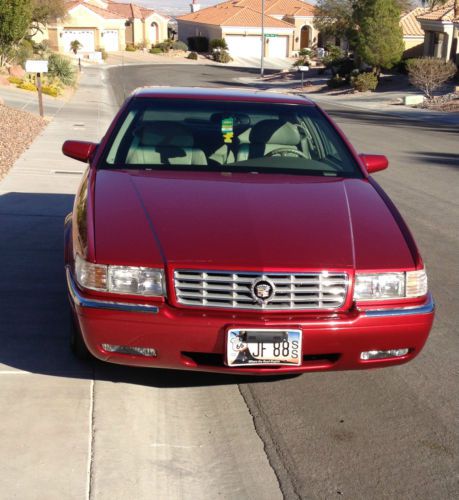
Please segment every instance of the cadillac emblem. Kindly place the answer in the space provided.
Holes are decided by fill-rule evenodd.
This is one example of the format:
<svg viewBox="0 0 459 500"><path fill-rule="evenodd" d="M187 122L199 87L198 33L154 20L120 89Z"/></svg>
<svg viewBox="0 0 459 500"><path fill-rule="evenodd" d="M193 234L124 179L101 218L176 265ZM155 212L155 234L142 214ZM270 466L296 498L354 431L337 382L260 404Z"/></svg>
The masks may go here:
<svg viewBox="0 0 459 500"><path fill-rule="evenodd" d="M256 302L262 305L267 304L273 296L275 292L275 288L274 283L267 279L263 277L254 281L251 287L252 296Z"/></svg>

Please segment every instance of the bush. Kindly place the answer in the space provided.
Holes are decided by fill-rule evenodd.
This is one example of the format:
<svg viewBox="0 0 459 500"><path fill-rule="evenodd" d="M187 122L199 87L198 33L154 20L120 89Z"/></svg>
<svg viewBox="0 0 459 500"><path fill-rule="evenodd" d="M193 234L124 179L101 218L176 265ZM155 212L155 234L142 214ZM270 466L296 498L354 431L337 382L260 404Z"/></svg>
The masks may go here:
<svg viewBox="0 0 459 500"><path fill-rule="evenodd" d="M311 49L306 48L302 48L298 53L299 57L305 58L309 58L310 57L312 53Z"/></svg>
<svg viewBox="0 0 459 500"><path fill-rule="evenodd" d="M431 99L433 91L440 87L448 80L456 74L457 68L455 64L451 61L444 61L444 60L432 57L427 57L423 58L410 59L406 61L410 81L413 85L421 90L428 99Z"/></svg>
<svg viewBox="0 0 459 500"><path fill-rule="evenodd" d="M172 44L172 48L173 50L188 51L188 47L187 44L181 41L174 41Z"/></svg>
<svg viewBox="0 0 459 500"><path fill-rule="evenodd" d="M232 61L232 59L229 53L225 50L215 50L212 55L214 61L222 63L227 63L231 61Z"/></svg>
<svg viewBox="0 0 459 500"><path fill-rule="evenodd" d="M42 86L42 93L50 96L55 97L59 96L60 92L60 90L58 87L52 86Z"/></svg>
<svg viewBox="0 0 459 500"><path fill-rule="evenodd" d="M24 67L26 60L31 59L34 53L33 45L28 39L23 39L19 45L16 50L15 59L16 63Z"/></svg>
<svg viewBox="0 0 459 500"><path fill-rule="evenodd" d="M156 47L152 47L149 51L149 53L154 54L160 54L164 53L162 49Z"/></svg>
<svg viewBox="0 0 459 500"><path fill-rule="evenodd" d="M75 70L70 59L64 56L52 52L48 58L48 75L52 77L56 77L65 85L74 85L76 79L76 75Z"/></svg>
<svg viewBox="0 0 459 500"><path fill-rule="evenodd" d="M372 72L365 72L351 77L351 83L350 81L352 87L359 92L375 91L378 84L378 79L376 74Z"/></svg>
<svg viewBox="0 0 459 500"><path fill-rule="evenodd" d="M125 50L131 52L133 52L137 50L135 46L133 45L135 44L129 43L125 45L127 46L126 47Z"/></svg>
<svg viewBox="0 0 459 500"><path fill-rule="evenodd" d="M327 81L327 86L332 89L339 88L347 85L348 83L346 79L338 75L336 75Z"/></svg>
<svg viewBox="0 0 459 500"><path fill-rule="evenodd" d="M310 64L310 62L309 57L300 57L300 58L296 60L293 64L294 67L303 66L309 66Z"/></svg>
<svg viewBox="0 0 459 500"><path fill-rule="evenodd" d="M196 60L198 60L198 54L195 52L190 52L187 57L187 59Z"/></svg>
<svg viewBox="0 0 459 500"><path fill-rule="evenodd" d="M186 40L188 40L188 46L190 51L198 52L208 52L209 50L209 39L206 37L198 36L194 36L196 37L190 37Z"/></svg>
<svg viewBox="0 0 459 500"><path fill-rule="evenodd" d="M99 51L101 54L102 59L105 61L108 57L108 55L105 49L103 48L102 47Z"/></svg>
<svg viewBox="0 0 459 500"><path fill-rule="evenodd" d="M173 44L172 40L169 40L168 38L168 40L158 43L151 48L155 48L160 50L160 51L164 53L168 53L171 49Z"/></svg>
<svg viewBox="0 0 459 500"><path fill-rule="evenodd" d="M327 45L325 49L327 54L323 57L322 61L325 66L325 67L329 68L334 61L338 59L342 59L344 56L343 51L338 47L334 45Z"/></svg>
<svg viewBox="0 0 459 500"><path fill-rule="evenodd" d="M36 85L34 83L27 81L22 81L18 86L17 84L17 88L24 89L22 90L36 91L37 89Z"/></svg>
<svg viewBox="0 0 459 500"><path fill-rule="evenodd" d="M225 39L212 39L209 44L209 46L212 51L216 50L221 51L219 50L223 50L227 51L228 49L228 47Z"/></svg>
<svg viewBox="0 0 459 500"><path fill-rule="evenodd" d="M23 79L17 77L11 76L9 78L8 76L8 81L13 84L18 85L23 83Z"/></svg>

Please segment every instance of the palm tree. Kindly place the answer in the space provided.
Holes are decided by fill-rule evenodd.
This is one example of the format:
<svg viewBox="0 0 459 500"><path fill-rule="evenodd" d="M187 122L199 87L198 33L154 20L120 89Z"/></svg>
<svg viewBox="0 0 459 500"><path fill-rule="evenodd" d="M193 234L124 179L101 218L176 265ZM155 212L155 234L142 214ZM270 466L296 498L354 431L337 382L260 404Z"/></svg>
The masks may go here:
<svg viewBox="0 0 459 500"><path fill-rule="evenodd" d="M77 40L75 40L70 43L70 47L71 49L74 53L76 55L78 51L82 46L82 44Z"/></svg>

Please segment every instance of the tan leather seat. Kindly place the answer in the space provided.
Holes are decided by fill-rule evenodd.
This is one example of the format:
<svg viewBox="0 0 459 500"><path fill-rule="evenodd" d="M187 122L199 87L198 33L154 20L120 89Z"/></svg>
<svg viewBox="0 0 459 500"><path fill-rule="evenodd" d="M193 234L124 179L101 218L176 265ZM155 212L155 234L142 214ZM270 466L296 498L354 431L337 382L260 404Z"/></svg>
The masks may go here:
<svg viewBox="0 0 459 500"><path fill-rule="evenodd" d="M134 134L134 139L127 155L126 164L155 165L207 165L207 160L205 154L201 149L194 147L194 139L190 130L185 126L181 124L169 121L159 121L155 122L147 123L138 128Z"/></svg>
<svg viewBox="0 0 459 500"><path fill-rule="evenodd" d="M301 139L299 131L297 127L291 123L280 120L264 120L254 125L250 132L249 138L249 142L240 145L237 152L237 161L242 161L253 158L262 157L268 153L280 148L289 148L301 150Z"/></svg>

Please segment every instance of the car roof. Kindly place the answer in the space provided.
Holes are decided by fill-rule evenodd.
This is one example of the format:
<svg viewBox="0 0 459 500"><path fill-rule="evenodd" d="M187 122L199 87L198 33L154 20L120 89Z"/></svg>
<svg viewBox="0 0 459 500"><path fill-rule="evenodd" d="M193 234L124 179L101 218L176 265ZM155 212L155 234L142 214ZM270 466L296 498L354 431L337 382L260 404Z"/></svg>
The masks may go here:
<svg viewBox="0 0 459 500"><path fill-rule="evenodd" d="M141 87L133 91L132 97L135 98L188 99L201 100L232 101L265 102L315 106L315 104L304 96L275 92L267 92L267 91L227 88L186 87L153 86L151 87Z"/></svg>

